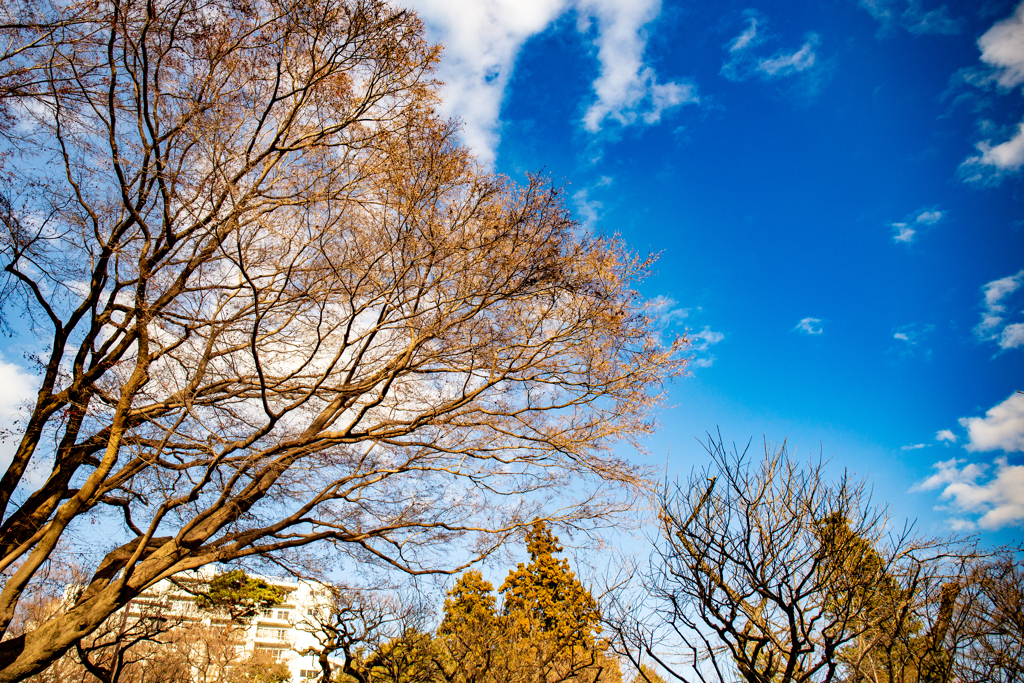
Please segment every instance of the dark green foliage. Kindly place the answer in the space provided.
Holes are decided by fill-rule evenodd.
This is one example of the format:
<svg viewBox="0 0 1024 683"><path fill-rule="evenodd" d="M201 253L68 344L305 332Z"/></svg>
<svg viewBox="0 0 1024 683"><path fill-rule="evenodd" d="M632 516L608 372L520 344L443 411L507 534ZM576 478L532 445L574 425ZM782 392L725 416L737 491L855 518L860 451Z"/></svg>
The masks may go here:
<svg viewBox="0 0 1024 683"><path fill-rule="evenodd" d="M204 590L195 592L195 602L200 609L225 612L235 621L247 621L263 610L283 603L286 596L286 590L250 576L241 570L232 570L220 574L211 579Z"/></svg>

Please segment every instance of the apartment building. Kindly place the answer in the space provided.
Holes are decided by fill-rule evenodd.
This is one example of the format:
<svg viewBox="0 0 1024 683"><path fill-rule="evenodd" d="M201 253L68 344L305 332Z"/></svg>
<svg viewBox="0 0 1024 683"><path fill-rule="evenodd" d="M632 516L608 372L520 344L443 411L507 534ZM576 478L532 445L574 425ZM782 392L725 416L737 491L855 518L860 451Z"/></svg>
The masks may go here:
<svg viewBox="0 0 1024 683"><path fill-rule="evenodd" d="M314 615L317 605L321 605L325 595L323 587L311 581L301 581L253 574L249 574L283 590L286 594L285 602L270 609L264 610L245 624L234 623L228 618L197 609L193 596L180 586L191 584L199 587L218 573L214 570L206 568L198 571L184 573L175 577L175 581L163 580L133 601L129 608L129 617L145 618L157 612L170 617L173 629L195 629L201 627L222 627L212 630L231 642L220 642L221 649L233 648L234 660L241 661L253 652L264 653L274 660L285 664L291 672L294 683L319 677L321 672L314 653L318 646L319 629Z"/></svg>

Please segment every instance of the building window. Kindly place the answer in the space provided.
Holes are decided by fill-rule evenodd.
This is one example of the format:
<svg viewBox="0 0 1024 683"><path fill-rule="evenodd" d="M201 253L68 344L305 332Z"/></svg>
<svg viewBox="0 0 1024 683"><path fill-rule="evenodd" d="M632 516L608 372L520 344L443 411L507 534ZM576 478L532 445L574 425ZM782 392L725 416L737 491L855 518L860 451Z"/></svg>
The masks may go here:
<svg viewBox="0 0 1024 683"><path fill-rule="evenodd" d="M257 638L262 638L274 640L285 640L288 632L288 629L272 628L257 628Z"/></svg>
<svg viewBox="0 0 1024 683"><path fill-rule="evenodd" d="M277 620L287 620L289 617L289 611L285 610L277 610Z"/></svg>
<svg viewBox="0 0 1024 683"><path fill-rule="evenodd" d="M320 672L316 670L302 669L300 672L300 678L305 679L312 679L317 678L320 674Z"/></svg>

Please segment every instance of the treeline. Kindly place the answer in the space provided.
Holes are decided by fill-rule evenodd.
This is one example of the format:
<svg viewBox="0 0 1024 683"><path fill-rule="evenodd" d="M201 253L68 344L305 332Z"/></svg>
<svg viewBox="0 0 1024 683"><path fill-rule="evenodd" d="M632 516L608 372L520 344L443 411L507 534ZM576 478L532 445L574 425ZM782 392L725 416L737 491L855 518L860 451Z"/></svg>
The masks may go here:
<svg viewBox="0 0 1024 683"><path fill-rule="evenodd" d="M985 550L970 539L927 538L892 523L884 509L873 505L864 481L826 478L823 463L796 463L782 445L757 457L727 452L720 441L711 443L712 465L661 491L659 501L660 536L646 566L623 567L619 582L603 590L600 603L572 570L555 535L543 520L535 520L525 537L529 561L512 569L497 590L476 569L463 573L445 595L439 621L433 611L439 597L370 587L325 586L320 599L306 611L303 629L314 636L317 644L295 653L318 661L307 677L323 683L663 683L665 679L701 683L1016 683L1024 680L1024 565L1019 548ZM162 621L160 632L144 633L152 621L140 620L116 636L92 637L85 646L95 662L70 655L36 680L100 680L106 683L234 683L238 682L287 683L288 669L263 655L236 651L237 630L261 610L285 600L278 590L235 570L217 577L196 594L196 607L225 616L224 623L184 629L170 621ZM111 675L116 657L121 658L119 675Z"/></svg>
<svg viewBox="0 0 1024 683"><path fill-rule="evenodd" d="M426 626L434 620L424 596L396 595L388 591L324 585L316 601L306 606L292 625L314 637L316 646L288 651L288 657L315 657L319 666L306 675L324 683L510 683L575 681L587 683L622 681L619 663L603 637L599 604L572 571L567 560L556 557L563 549L546 524L538 519L525 537L530 560L509 573L498 591L475 570L464 573L445 597L442 620L435 630ZM245 632L263 611L286 602L288 591L234 569L204 582L179 578L174 582L179 592L159 594L112 617L97 633L79 642L74 651L31 680L41 683L68 681L115 683L288 683L293 679L284 659L280 661L247 645ZM189 609L172 608L184 590L190 597ZM55 600L50 608L59 609L61 600Z"/></svg>

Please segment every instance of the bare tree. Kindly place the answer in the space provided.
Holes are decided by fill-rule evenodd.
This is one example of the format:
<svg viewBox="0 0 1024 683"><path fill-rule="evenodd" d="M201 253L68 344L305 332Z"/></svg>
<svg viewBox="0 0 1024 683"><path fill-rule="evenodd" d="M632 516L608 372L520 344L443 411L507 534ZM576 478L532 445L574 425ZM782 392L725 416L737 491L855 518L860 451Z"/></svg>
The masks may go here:
<svg viewBox="0 0 1024 683"><path fill-rule="evenodd" d="M34 630L0 641L0 681L16 681L42 669L156 581L213 562L283 553L316 542L333 544L339 555L413 573L456 570L493 549L537 513L575 524L620 510L641 472L607 452L610 442L647 433L662 381L682 369L681 343L665 349L633 285L647 267L616 241L579 232L555 191L537 178L520 187L481 170L456 140L456 128L433 115L434 87L428 76L438 51L425 43L417 16L373 0L187 0L183 2L114 0L61 6L78 17L50 41L24 54L47 77L32 105L20 108L20 138L6 144L21 161L5 183L3 321L29 320L41 344L39 394L17 431L17 451L0 481L1 633L5 632L34 581L84 523L120 515L78 601ZM469 551L456 562L443 548L458 538Z"/></svg>
<svg viewBox="0 0 1024 683"><path fill-rule="evenodd" d="M314 655L320 668L320 680L325 683L337 680L339 675L351 677L358 683L369 683L372 654L382 650L387 643L421 627L426 619L426 611L421 602L411 596L403 596L384 590L369 590L340 585L324 586L319 599L303 620L295 627L311 634L318 641L315 647L299 654ZM340 665L333 664L332 660L340 659Z"/></svg>
<svg viewBox="0 0 1024 683"><path fill-rule="evenodd" d="M1024 564L1020 549L1002 551L986 561L976 563L957 586L949 616L950 627L944 635L943 644L946 651L952 653L949 665L956 680L966 683L1024 683L1024 575Z"/></svg>
<svg viewBox="0 0 1024 683"><path fill-rule="evenodd" d="M908 529L891 529L884 510L873 506L864 484L842 476L835 483L826 480L822 461L800 464L789 457L784 443L774 448L766 441L763 458L751 459L709 438L707 448L714 464L661 494L661 538L645 584L651 600L629 603L620 598L611 610L619 650L639 668L643 657L650 657L680 681L731 681L740 679L754 683L830 681L923 681L925 669L941 676L939 654L949 620L940 597L950 595L947 585L958 580L972 555L970 548L914 538Z"/></svg>

